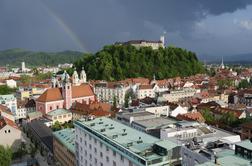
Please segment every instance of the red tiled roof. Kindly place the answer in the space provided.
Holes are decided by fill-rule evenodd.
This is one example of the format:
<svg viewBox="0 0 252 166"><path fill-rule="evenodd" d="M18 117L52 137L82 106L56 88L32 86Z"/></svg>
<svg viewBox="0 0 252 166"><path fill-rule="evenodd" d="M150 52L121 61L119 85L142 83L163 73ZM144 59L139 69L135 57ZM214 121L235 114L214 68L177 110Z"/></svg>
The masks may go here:
<svg viewBox="0 0 252 166"><path fill-rule="evenodd" d="M71 108L74 113L86 115L103 116L108 116L112 113L110 112L111 110L111 105L107 103L98 102L94 102L90 104L81 103L77 102L75 102L72 107L73 108Z"/></svg>
<svg viewBox="0 0 252 166"><path fill-rule="evenodd" d="M94 95L93 90L92 90L90 85L88 84L82 84L79 86L73 86L72 89L72 97L75 98L87 96L92 96Z"/></svg>
<svg viewBox="0 0 252 166"><path fill-rule="evenodd" d="M63 100L62 92L62 88L49 88L51 89L47 89L37 100L37 101L42 102L47 102L54 101ZM81 84L83 85L76 86L72 86L72 98L76 98L88 96L93 96L94 94L89 84Z"/></svg>
<svg viewBox="0 0 252 166"><path fill-rule="evenodd" d="M18 127L15 122L5 117L0 117L0 129L1 129L7 125L14 127L12 128L17 128L18 130Z"/></svg>
<svg viewBox="0 0 252 166"><path fill-rule="evenodd" d="M193 121L203 122L204 124L205 120L201 113L199 112L191 112L189 113L183 114L179 114L176 118L180 120L184 120Z"/></svg>
<svg viewBox="0 0 252 166"><path fill-rule="evenodd" d="M18 127L15 122L14 122L11 120L7 118L4 118L5 123L8 125L18 129Z"/></svg>
<svg viewBox="0 0 252 166"><path fill-rule="evenodd" d="M37 100L37 101L42 102L47 102L54 101L63 100L62 93L62 89L60 88L51 88L49 89L48 89L41 95L40 96Z"/></svg>
<svg viewBox="0 0 252 166"><path fill-rule="evenodd" d="M0 112L4 112L10 115L13 115L9 108L1 104L0 105Z"/></svg>
<svg viewBox="0 0 252 166"><path fill-rule="evenodd" d="M252 129L252 122L246 122L248 123L244 123L240 126L243 128L248 128Z"/></svg>
<svg viewBox="0 0 252 166"><path fill-rule="evenodd" d="M140 90L149 89L153 89L153 85L140 85L139 88Z"/></svg>

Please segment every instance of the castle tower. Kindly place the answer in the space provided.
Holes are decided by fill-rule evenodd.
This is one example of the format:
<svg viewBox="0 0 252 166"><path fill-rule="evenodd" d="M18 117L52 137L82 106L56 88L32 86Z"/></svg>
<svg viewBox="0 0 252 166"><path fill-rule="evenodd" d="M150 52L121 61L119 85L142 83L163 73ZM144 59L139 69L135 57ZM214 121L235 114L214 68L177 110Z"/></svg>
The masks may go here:
<svg viewBox="0 0 252 166"><path fill-rule="evenodd" d="M160 40L162 43L163 49L165 45L165 38L162 34L162 36L160 36Z"/></svg>
<svg viewBox="0 0 252 166"><path fill-rule="evenodd" d="M87 81L86 74L83 66L80 74L80 82L82 83L86 83Z"/></svg>
<svg viewBox="0 0 252 166"><path fill-rule="evenodd" d="M69 79L70 79L70 76L66 72L65 70L64 75L65 77L62 84L63 85L62 88L62 93L64 100L64 108L66 109L70 109L70 108L72 104L72 86Z"/></svg>
<svg viewBox="0 0 252 166"><path fill-rule="evenodd" d="M75 68L75 72L74 70L72 77L72 81L73 85L78 85L80 80L79 79L78 74Z"/></svg>

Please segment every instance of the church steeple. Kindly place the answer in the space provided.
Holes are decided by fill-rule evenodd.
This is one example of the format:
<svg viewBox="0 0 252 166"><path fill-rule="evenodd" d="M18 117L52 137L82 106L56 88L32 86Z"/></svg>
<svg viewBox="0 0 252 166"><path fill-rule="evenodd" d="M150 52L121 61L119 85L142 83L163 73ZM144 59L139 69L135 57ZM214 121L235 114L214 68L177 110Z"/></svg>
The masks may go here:
<svg viewBox="0 0 252 166"><path fill-rule="evenodd" d="M54 72L51 79L52 88L55 88L57 85L56 74Z"/></svg>
<svg viewBox="0 0 252 166"><path fill-rule="evenodd" d="M86 83L87 82L86 73L84 69L84 68L83 66L80 74L80 82L82 83Z"/></svg>
<svg viewBox="0 0 252 166"><path fill-rule="evenodd" d="M70 81L70 77L68 73L65 70L64 72L64 76L62 76L63 80L61 81L63 81L62 85L63 83L62 88L62 93L64 100L64 108L69 109L71 107L72 103L72 86Z"/></svg>
<svg viewBox="0 0 252 166"><path fill-rule="evenodd" d="M151 85L156 84L157 83L155 73L153 76L153 80L151 81Z"/></svg>
<svg viewBox="0 0 252 166"><path fill-rule="evenodd" d="M76 70L76 67L75 69L72 76L72 82L74 85L78 85L79 83L79 78L78 74Z"/></svg>

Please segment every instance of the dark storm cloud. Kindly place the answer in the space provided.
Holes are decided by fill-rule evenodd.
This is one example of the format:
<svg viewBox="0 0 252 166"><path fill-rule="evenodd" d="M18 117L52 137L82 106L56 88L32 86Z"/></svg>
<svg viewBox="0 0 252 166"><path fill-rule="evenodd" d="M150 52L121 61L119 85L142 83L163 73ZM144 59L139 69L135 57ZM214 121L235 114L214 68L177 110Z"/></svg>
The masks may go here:
<svg viewBox="0 0 252 166"><path fill-rule="evenodd" d="M208 15L219 15L225 13L231 13L239 9L243 9L252 2L249 0L70 0L15 0L0 0L0 49L15 47L22 47L30 49L51 50L80 49L79 45L81 44L90 51L94 51L102 47L103 45L125 40L142 38L149 39L157 39L165 30L168 33L176 33L179 37L190 39L190 34L194 27L195 23L203 19Z"/></svg>

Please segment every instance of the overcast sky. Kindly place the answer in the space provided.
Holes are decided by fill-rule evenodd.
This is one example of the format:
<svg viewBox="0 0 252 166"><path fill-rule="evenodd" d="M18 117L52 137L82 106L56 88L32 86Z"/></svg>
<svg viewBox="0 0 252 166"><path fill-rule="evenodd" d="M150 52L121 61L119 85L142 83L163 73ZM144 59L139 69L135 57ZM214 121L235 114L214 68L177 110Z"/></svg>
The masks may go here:
<svg viewBox="0 0 252 166"><path fill-rule="evenodd" d="M252 53L252 0L0 0L0 50L12 48L23 48L33 50L51 51L76 50L95 52L105 45L113 43L117 41L125 41L133 39L143 39L158 40L160 36L165 33L166 41L166 45L172 45L189 49L202 56L227 55L245 53Z"/></svg>

